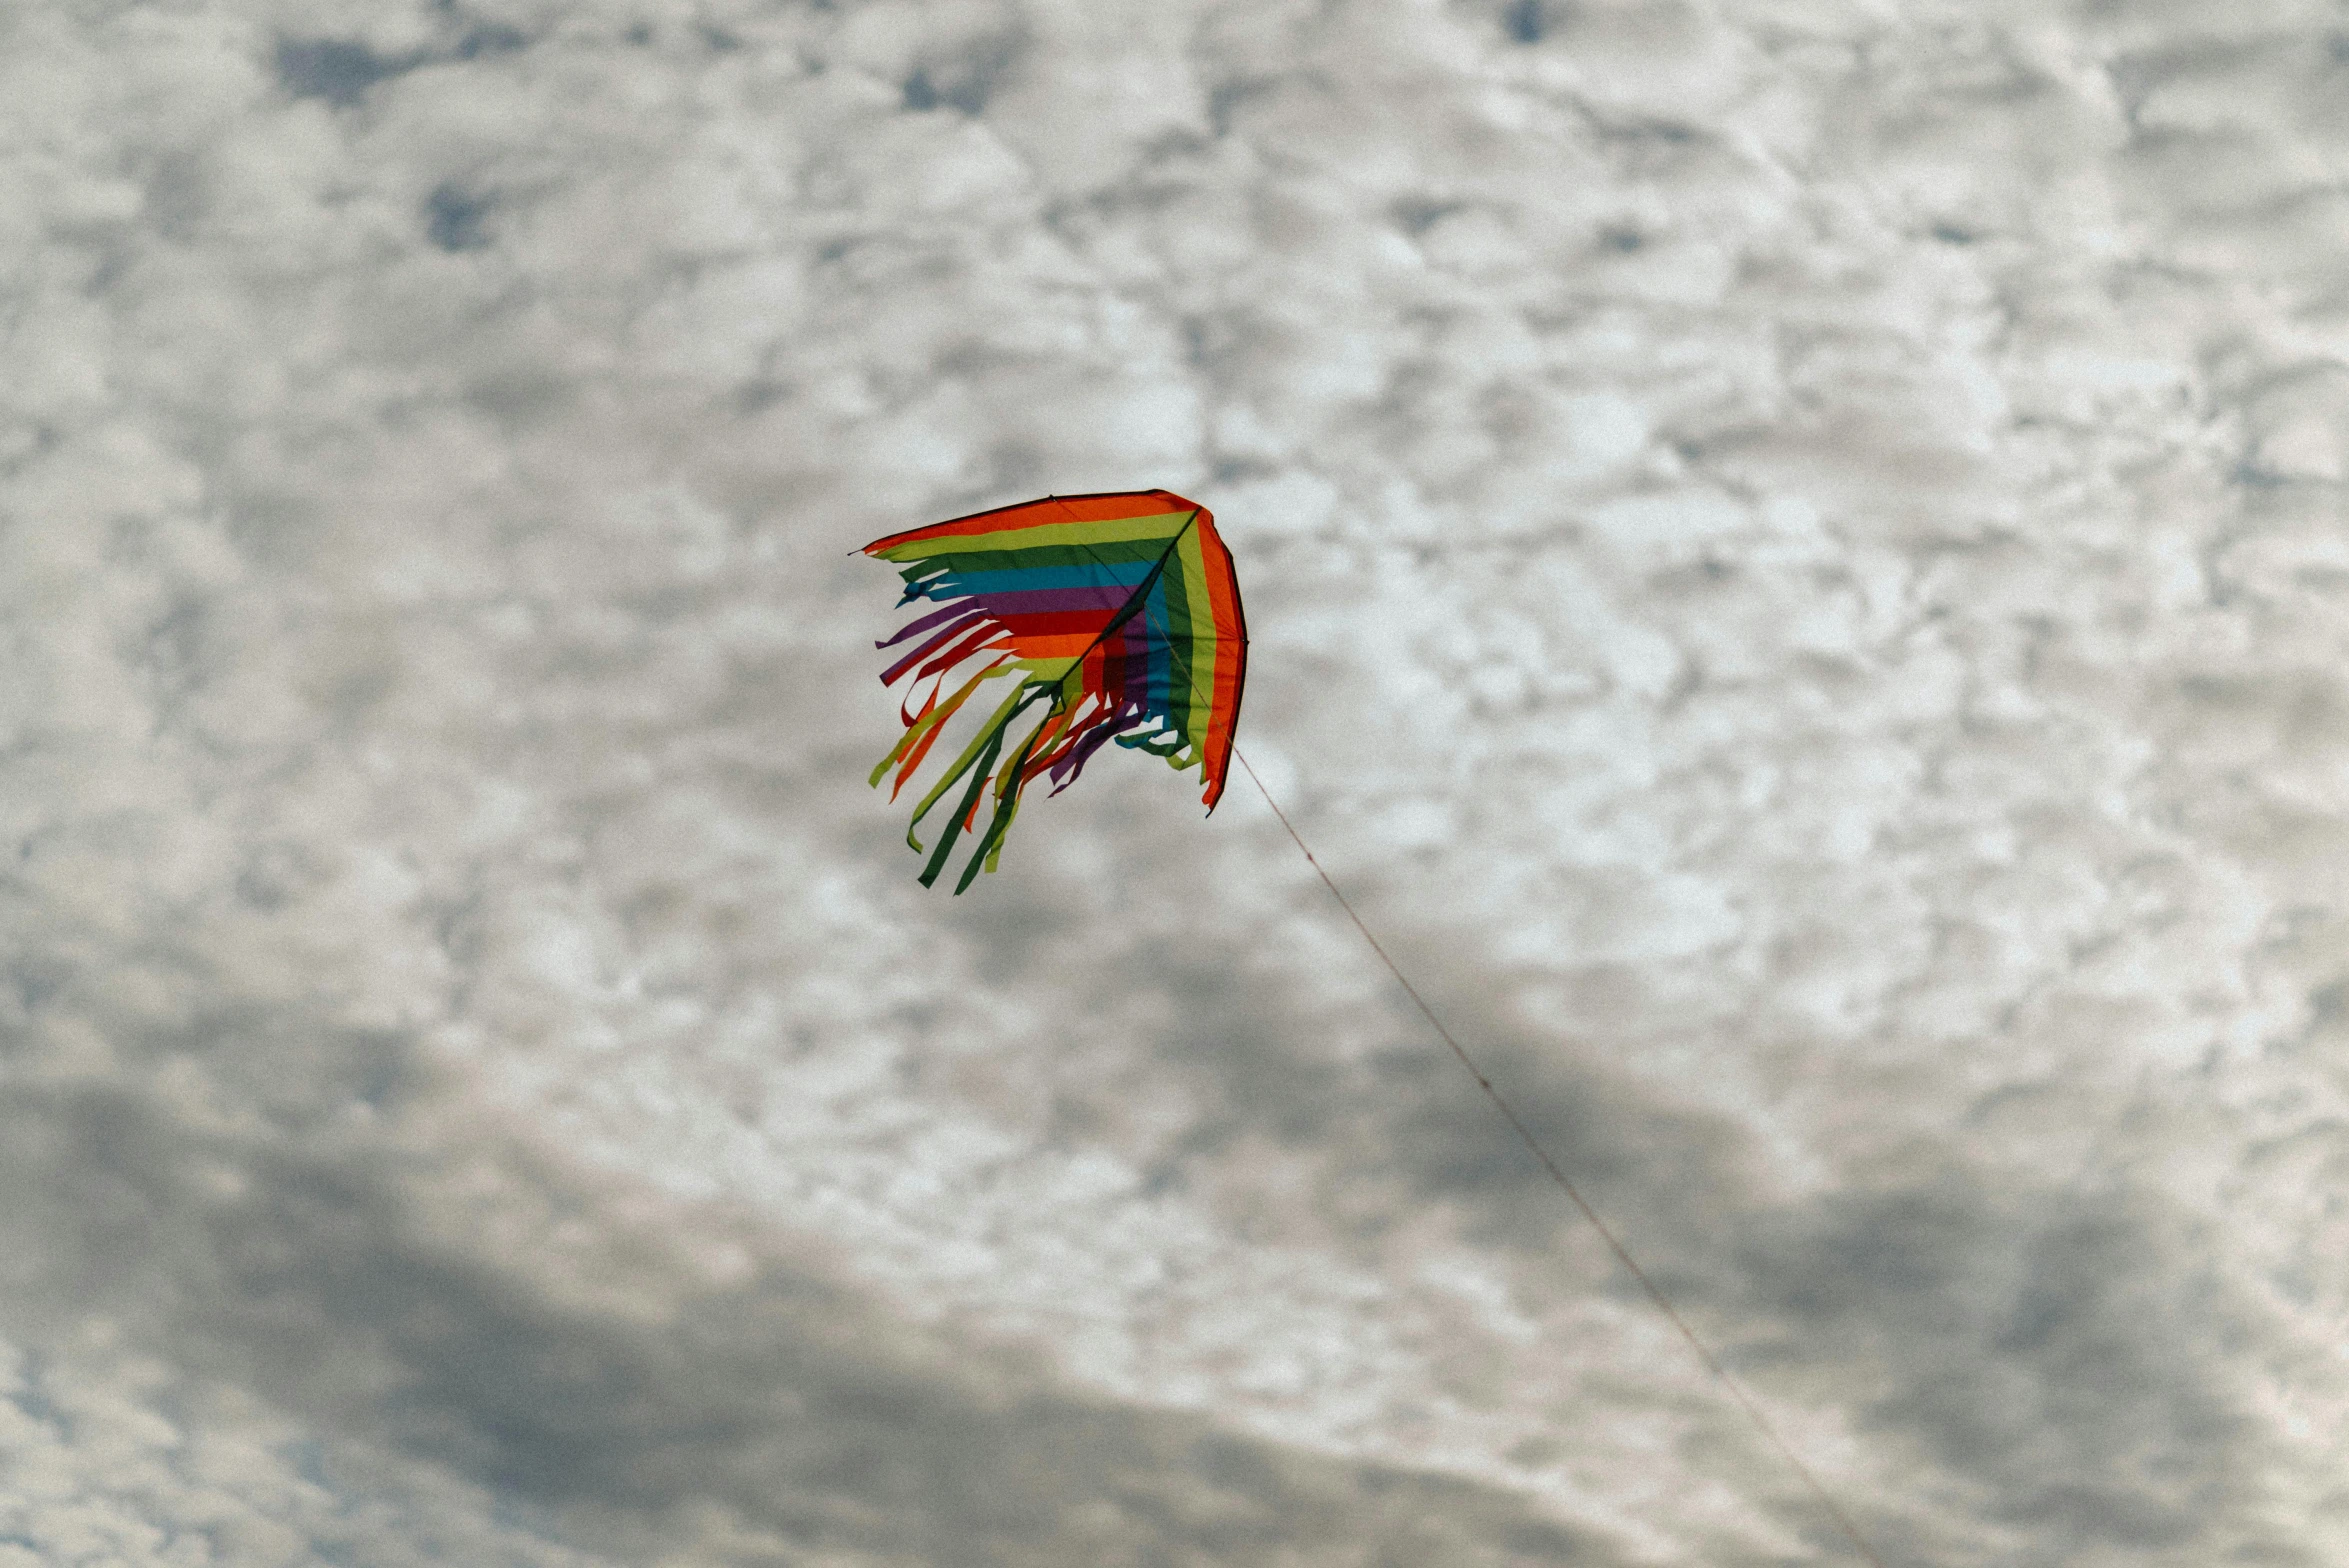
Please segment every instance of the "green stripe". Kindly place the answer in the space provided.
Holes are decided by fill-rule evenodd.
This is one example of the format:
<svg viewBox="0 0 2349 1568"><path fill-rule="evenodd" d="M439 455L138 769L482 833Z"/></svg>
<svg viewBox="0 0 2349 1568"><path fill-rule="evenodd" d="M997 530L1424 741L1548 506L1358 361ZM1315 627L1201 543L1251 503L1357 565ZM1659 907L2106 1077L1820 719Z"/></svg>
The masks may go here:
<svg viewBox="0 0 2349 1568"><path fill-rule="evenodd" d="M1187 560L1198 544L1195 531L1177 546L1172 569L1161 576L1167 620L1164 631L1168 644L1170 686L1169 695L1170 718L1184 737L1192 733L1187 721L1192 707L1187 695L1193 660L1191 606L1192 601L1187 589Z"/></svg>
<svg viewBox="0 0 2349 1568"><path fill-rule="evenodd" d="M935 570L949 570L959 573L1049 567L1096 565L1108 566L1155 560L1165 551L1166 539L1108 543L1100 546L1037 546L1023 549L960 553L950 557L924 557L900 570L908 579Z"/></svg>
<svg viewBox="0 0 2349 1568"><path fill-rule="evenodd" d="M1188 640L1191 651L1193 678L1189 691L1191 722L1187 732L1204 739L1212 717L1213 693L1220 660L1224 657L1212 613L1212 596L1206 573L1203 544L1195 538L1186 540L1180 553L1187 601L1197 606L1197 620L1189 627Z"/></svg>
<svg viewBox="0 0 2349 1568"><path fill-rule="evenodd" d="M1161 547L1195 515L1188 510L1161 514L1063 523L1017 525L975 534L946 536L910 541L881 552L885 559L902 560L918 556L953 556L1037 545L1059 546L1153 540Z"/></svg>

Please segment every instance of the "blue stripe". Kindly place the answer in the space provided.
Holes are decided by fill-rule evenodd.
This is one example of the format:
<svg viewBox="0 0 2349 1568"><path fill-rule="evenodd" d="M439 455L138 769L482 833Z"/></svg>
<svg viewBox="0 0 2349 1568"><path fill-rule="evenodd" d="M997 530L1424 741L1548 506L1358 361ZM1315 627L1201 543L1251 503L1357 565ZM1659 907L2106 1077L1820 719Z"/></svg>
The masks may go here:
<svg viewBox="0 0 2349 1568"><path fill-rule="evenodd" d="M1003 592L1102 586L1133 587L1148 575L1154 562L1139 562L1081 566L1043 567L977 572L949 572L923 582L923 597L932 599Z"/></svg>

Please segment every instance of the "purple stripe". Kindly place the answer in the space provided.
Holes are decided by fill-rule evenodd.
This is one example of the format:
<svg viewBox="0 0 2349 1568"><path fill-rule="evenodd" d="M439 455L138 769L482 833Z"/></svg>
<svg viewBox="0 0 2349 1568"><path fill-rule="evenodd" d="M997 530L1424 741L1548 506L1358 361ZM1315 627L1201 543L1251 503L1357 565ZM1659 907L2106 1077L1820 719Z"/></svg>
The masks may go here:
<svg viewBox="0 0 2349 1568"><path fill-rule="evenodd" d="M1087 761L1138 715L1129 707L1103 715L1094 722L1072 749L1049 768L1048 774L1054 781L1053 795L1068 787L1081 773Z"/></svg>
<svg viewBox="0 0 2349 1568"><path fill-rule="evenodd" d="M956 602L943 609L930 612L901 627L890 639L876 643L876 648L886 648L931 627L960 616L985 614L984 608L967 602Z"/></svg>
<svg viewBox="0 0 2349 1568"><path fill-rule="evenodd" d="M993 614L1051 613L1095 609L1113 612L1124 604L1133 591L1131 585L1102 584L1098 586L985 592L961 602L982 604Z"/></svg>

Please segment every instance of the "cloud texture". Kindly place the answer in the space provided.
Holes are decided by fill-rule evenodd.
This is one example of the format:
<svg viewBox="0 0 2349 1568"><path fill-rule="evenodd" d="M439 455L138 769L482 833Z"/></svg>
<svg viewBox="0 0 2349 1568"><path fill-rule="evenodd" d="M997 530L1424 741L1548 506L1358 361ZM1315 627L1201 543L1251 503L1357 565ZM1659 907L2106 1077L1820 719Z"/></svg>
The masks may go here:
<svg viewBox="0 0 2349 1568"><path fill-rule="evenodd" d="M1329 3L190 4L19 7L0 35L0 1563L1747 1564L1853 1560L1844 1544L1407 1012L1243 779L1212 821L1148 759L1122 756L1023 818L998 873L961 900L926 894L866 771L896 731L869 644L891 627L889 574L848 553L879 533L1036 494L1165 485L1211 505L1241 564L1255 642L1241 748L1497 1083L1897 1565L2322 1564L2349 1556L2349 948L2348 294L2349 15L2333 4Z"/></svg>

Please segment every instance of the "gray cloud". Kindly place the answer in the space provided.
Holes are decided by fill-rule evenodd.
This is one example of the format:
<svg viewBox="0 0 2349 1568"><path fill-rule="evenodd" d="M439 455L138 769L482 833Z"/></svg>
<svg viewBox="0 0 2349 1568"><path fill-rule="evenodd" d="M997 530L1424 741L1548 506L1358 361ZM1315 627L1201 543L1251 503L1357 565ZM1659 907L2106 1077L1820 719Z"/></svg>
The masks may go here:
<svg viewBox="0 0 2349 1568"><path fill-rule="evenodd" d="M1981 1166L1887 1172L1879 1181L1796 1201L1770 1200L1766 1161L1734 1121L1665 1104L1598 1062L1563 1063L1541 1021L1513 1022L1464 989L1441 999L1519 1115L1585 1193L1635 1242L1649 1271L1767 1397L1798 1404L1843 1387L1861 1427L1914 1456L1899 1488L1850 1499L1884 1536L1925 1560L1967 1560L1975 1548L1917 1506L1955 1487L1978 1520L2015 1531L2010 1560L2057 1562L2204 1549L2211 1540L2255 1539L2280 1560L2306 1560L2274 1499L2247 1388L2230 1348L2264 1340L2275 1326L2213 1262L2207 1228L2142 1188L2045 1187ZM1439 1045L1405 1026L1360 1064L1345 1067L1295 1044L1328 1033L1329 1021L1292 1018L1230 977L1248 966L1234 954L1222 984L1177 991L1182 1026L1162 1047L1169 1072L1211 1077L1172 1169L1252 1133L1326 1158L1326 1179L1282 1205L1309 1204L1336 1243L1373 1256L1398 1225L1438 1204L1464 1214L1464 1235L1512 1253L1525 1292L1570 1297L1595 1288L1645 1303ZM1137 1092L1126 1079L1077 1119L1087 1132L1115 1123L1115 1104ZM1787 1498L1788 1522L1817 1529L1806 1499ZM1686 1350L1667 1343L1651 1349L1669 1378ZM1243 1177L1236 1214L1268 1196ZM1116 966L1121 975L1150 972L1140 956Z"/></svg>
<svg viewBox="0 0 2349 1568"><path fill-rule="evenodd" d="M1785 1362L1817 1364L1827 1346L1846 1376L1856 1363L1874 1362L1885 1391L1865 1407L1869 1425L1911 1443L1975 1489L1982 1518L2022 1531L2024 1560L2058 1562L2113 1554L2192 1551L2215 1540L2256 1539L2277 1561L2313 1560L2279 1529L2242 1388L2225 1364L2224 1347L2257 1333L2251 1311L2180 1222L2124 1195L2011 1191L1992 1196L1961 1177L1887 1193L1840 1195L1801 1214L1761 1217L1740 1258L1761 1308L1788 1326L1783 1338L1750 1353Z"/></svg>
<svg viewBox="0 0 2349 1568"><path fill-rule="evenodd" d="M341 1487L365 1487L366 1450L391 1450L505 1500L553 1542L623 1560L680 1548L751 1562L827 1550L874 1562L1227 1561L1614 1561L1602 1541L1544 1520L1515 1499L1452 1479L1314 1457L1217 1431L1208 1423L1070 1396L1028 1357L921 1334L809 1270L776 1259L723 1286L680 1279L672 1247L517 1150L438 1138L420 1155L394 1124L375 1135L334 1130L348 1119L314 1114L308 1136L240 1136L198 1126L161 1086L143 1093L118 1081L16 1093L5 1104L10 1190L35 1196L8 1219L18 1310L37 1298L55 1320L103 1314L198 1378L252 1390L328 1437ZM313 1090L337 1081L377 1107L400 1099L373 1087L404 1046L252 1016L205 1026L172 1047L216 1051L233 1037L281 1033L307 1060ZM39 1397L18 1395L28 1415L49 1413Z"/></svg>

